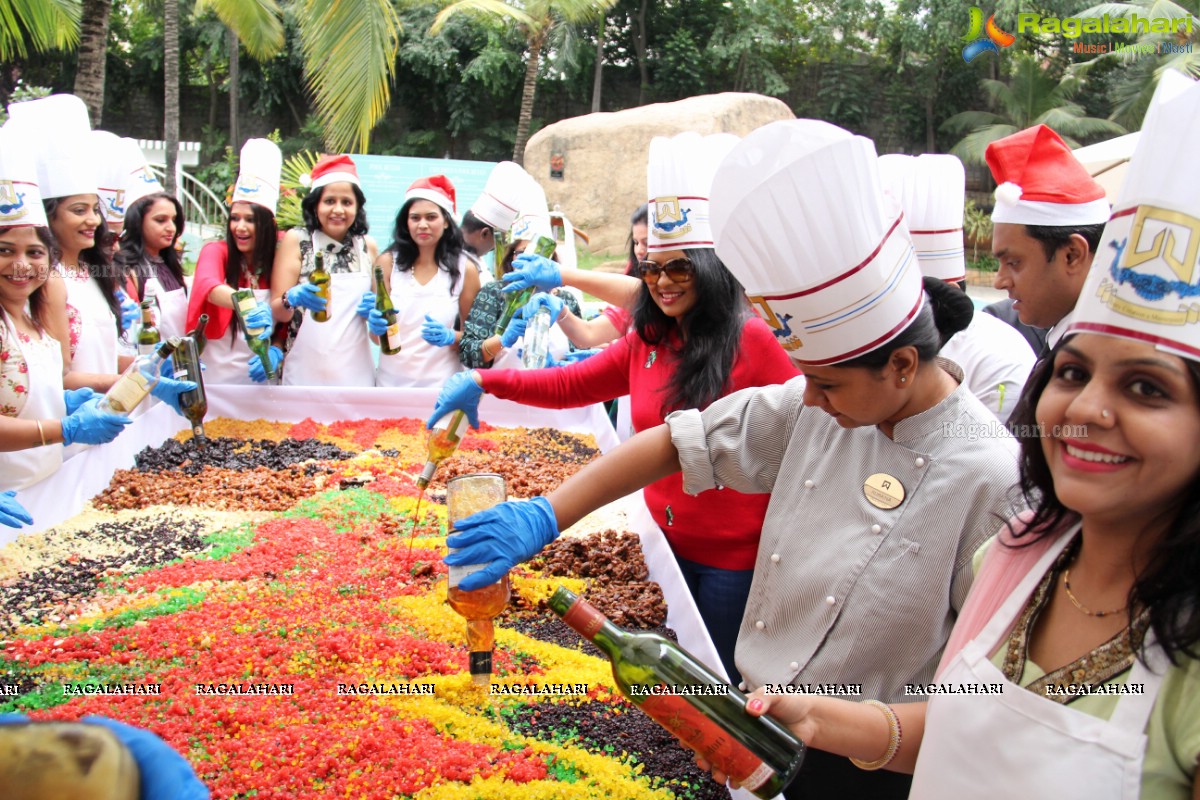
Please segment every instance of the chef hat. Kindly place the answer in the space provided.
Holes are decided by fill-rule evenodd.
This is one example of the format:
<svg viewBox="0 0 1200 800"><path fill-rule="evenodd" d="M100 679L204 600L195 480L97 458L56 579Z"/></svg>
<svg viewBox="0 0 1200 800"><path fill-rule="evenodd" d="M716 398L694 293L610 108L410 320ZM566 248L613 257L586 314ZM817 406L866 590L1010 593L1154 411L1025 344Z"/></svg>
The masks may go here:
<svg viewBox="0 0 1200 800"><path fill-rule="evenodd" d="M694 132L685 132L670 138L656 137L650 143L647 168L648 204L648 249L650 253L665 251L713 247L714 240L710 218L710 192L717 167L740 140L732 134L715 134L704 136Z"/></svg>
<svg viewBox="0 0 1200 800"><path fill-rule="evenodd" d="M68 94L56 94L44 98L9 104L10 124L22 130L29 141L36 143L38 181L43 198L49 199L84 194L97 194L98 183L95 165L96 160L89 147L90 125L86 104L77 96Z"/></svg>
<svg viewBox="0 0 1200 800"><path fill-rule="evenodd" d="M961 161L953 155L925 154L916 157L896 154L879 157L879 173L883 188L901 206L922 274L926 276L949 282L963 281L965 277L965 261L962 225L965 199L965 171Z"/></svg>
<svg viewBox="0 0 1200 800"><path fill-rule="evenodd" d="M536 180L525 172L525 178L521 181L516 193L518 205L518 215L510 229L510 240L515 241L531 241L540 236L553 238L553 234L545 191Z"/></svg>
<svg viewBox="0 0 1200 800"><path fill-rule="evenodd" d="M451 181L445 175L434 175L416 180L407 190L404 200L404 205L413 200L420 199L432 202L439 206L443 211L452 216L456 213L456 191Z"/></svg>
<svg viewBox="0 0 1200 800"><path fill-rule="evenodd" d="M1200 194L1200 164L1195 157L1200 120L1200 85L1177 71L1167 70L1161 78L1150 105L1120 193L1065 334L1085 332L1118 336L1154 344L1157 348L1193 360L1200 360Z"/></svg>
<svg viewBox="0 0 1200 800"><path fill-rule="evenodd" d="M255 138L246 141L241 148L239 160L239 173L232 195L231 202L249 202L266 208L274 215L276 211L280 192L280 179L282 168L282 155L279 146L267 139Z"/></svg>
<svg viewBox="0 0 1200 800"><path fill-rule="evenodd" d="M33 154L34 146L23 134L21 130L11 125L5 125L0 131L0 227L19 227L32 226L49 227L37 180L37 169Z"/></svg>
<svg viewBox="0 0 1200 800"><path fill-rule="evenodd" d="M319 159L310 172L311 182L311 189L315 190L330 184L338 182L347 182L360 186L356 165L348 155L326 156Z"/></svg>
<svg viewBox="0 0 1200 800"><path fill-rule="evenodd" d="M475 216L489 226L502 231L509 230L516 220L519 213L520 190L526 180L533 180L522 167L510 161L504 161L497 164L489 175L483 192L470 209Z"/></svg>
<svg viewBox="0 0 1200 800"><path fill-rule="evenodd" d="M826 365L846 361L875 349L896 337L912 323L923 305L922 279L898 204L881 191L874 142L819 120L791 120L771 123L749 134L722 162L712 183L712 220L717 254L743 285L751 301L793 359L803 365Z"/></svg>
<svg viewBox="0 0 1200 800"><path fill-rule="evenodd" d="M163 191L161 185L150 170L142 150L135 140L119 136L107 131L95 130L90 132L90 145L95 155L98 194L105 219L108 223L123 224L126 211L131 204L147 194Z"/></svg>
<svg viewBox="0 0 1200 800"><path fill-rule="evenodd" d="M1104 190L1090 175L1059 136L1046 125L1038 125L993 142L987 146L985 156L997 185L992 222L1047 226L1078 226L1106 223L1109 217L1109 207Z"/></svg>

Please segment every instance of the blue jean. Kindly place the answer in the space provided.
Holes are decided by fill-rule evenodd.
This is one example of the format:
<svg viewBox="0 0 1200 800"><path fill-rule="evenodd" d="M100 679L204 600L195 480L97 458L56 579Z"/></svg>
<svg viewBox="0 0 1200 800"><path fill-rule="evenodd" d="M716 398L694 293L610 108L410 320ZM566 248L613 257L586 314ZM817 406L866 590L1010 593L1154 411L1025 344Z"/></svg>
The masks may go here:
<svg viewBox="0 0 1200 800"><path fill-rule="evenodd" d="M685 559L675 555L676 560L724 667L734 687L743 680L735 665L734 655L737 638L752 582L753 570L732 570L709 566Z"/></svg>

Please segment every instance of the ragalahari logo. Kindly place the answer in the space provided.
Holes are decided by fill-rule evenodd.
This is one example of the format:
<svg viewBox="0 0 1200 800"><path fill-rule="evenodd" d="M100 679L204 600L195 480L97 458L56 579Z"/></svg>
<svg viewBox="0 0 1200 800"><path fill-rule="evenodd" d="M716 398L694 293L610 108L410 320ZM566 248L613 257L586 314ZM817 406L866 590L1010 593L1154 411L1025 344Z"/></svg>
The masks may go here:
<svg viewBox="0 0 1200 800"><path fill-rule="evenodd" d="M962 54L964 61L968 63L984 52L993 52L999 54L1001 48L1006 48L1015 42L1015 36L1005 32L996 25L994 14L989 16L985 26L983 20L983 11L978 7L971 7L970 12L970 24L969 31L961 38L969 42L963 49Z"/></svg>

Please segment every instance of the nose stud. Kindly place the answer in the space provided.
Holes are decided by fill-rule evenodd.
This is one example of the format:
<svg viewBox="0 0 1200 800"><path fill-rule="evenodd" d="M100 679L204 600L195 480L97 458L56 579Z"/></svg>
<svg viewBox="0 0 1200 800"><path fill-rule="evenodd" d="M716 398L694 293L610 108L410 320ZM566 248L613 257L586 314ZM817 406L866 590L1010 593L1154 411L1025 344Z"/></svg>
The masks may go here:
<svg viewBox="0 0 1200 800"><path fill-rule="evenodd" d="M1102 409L1101 412L1101 417L1105 419L1107 419L1110 417L1110 413L1108 409Z"/></svg>

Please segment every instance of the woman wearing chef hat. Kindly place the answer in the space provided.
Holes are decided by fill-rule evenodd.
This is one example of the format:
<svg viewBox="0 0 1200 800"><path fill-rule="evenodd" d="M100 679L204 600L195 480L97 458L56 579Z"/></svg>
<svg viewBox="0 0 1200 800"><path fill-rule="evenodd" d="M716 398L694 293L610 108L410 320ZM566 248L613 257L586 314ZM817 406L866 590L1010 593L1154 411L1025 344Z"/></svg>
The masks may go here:
<svg viewBox="0 0 1200 800"><path fill-rule="evenodd" d="M1061 342L1029 381L1030 403L1011 420L1022 436L1022 488L1034 511L1011 521L989 545L938 670L937 684L946 688L925 703L869 708L825 698L753 698L751 712L775 715L813 745L914 775L913 800L1076 797L1091 800L1190 800L1200 795L1200 583L1200 315L1194 301L1200 286L1195 256L1200 235L1195 131L1200 130L1200 85L1169 71L1156 90L1121 194ZM1180 273L1180 255L1186 253L1190 268ZM981 686L996 686L996 692L970 691Z"/></svg>
<svg viewBox="0 0 1200 800"><path fill-rule="evenodd" d="M891 702L905 697L905 686L929 681L969 585L971 555L994 529L995 516L1011 512L1008 493L1017 478L1016 444L965 386L956 367L935 357L943 342L969 320L970 301L955 288L922 277L899 210L881 192L873 143L823 122L799 120L771 124L748 135L723 161L712 184L712 215L717 253L739 280L778 342L806 374L783 384L736 392L701 410L679 410L596 461L545 498L501 506L457 523L452 562L489 564L472 583L497 579L512 564L532 555L586 512L682 469L682 491L694 494L715 488L770 495L754 565L753 580L737 640L736 661L748 687L836 683ZM859 770L844 759L811 749L791 792L797 797L905 797L908 776ZM682 219L681 208L659 203L650 215L655 227Z"/></svg>
<svg viewBox="0 0 1200 800"><path fill-rule="evenodd" d="M199 256L187 316L188 330L194 329L203 314L209 315L204 361L206 366L205 382L212 384L246 384L266 381L266 371L259 357L251 352L234 318L232 295L236 289L252 289L259 304L247 316L247 327L275 329L269 303L271 276L278 238L275 216L279 195L282 155L278 145L266 139L249 139L241 149L237 182L234 186L224 241L206 243ZM282 357L282 350L272 347L272 357Z"/></svg>

